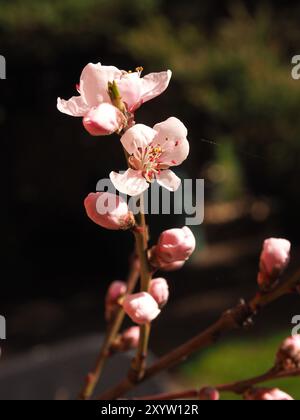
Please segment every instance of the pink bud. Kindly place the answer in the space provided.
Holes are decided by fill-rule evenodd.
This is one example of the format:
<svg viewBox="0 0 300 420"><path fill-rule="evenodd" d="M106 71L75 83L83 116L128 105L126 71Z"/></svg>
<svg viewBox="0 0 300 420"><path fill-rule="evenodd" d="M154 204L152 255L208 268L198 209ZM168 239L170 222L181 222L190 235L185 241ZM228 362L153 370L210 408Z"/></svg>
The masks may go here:
<svg viewBox="0 0 300 420"><path fill-rule="evenodd" d="M123 296L125 295L127 290L127 286L125 282L119 281L114 281L110 286L107 293L106 298L106 302L115 303Z"/></svg>
<svg viewBox="0 0 300 420"><path fill-rule="evenodd" d="M163 278L156 278L151 281L149 291L150 295L154 298L160 308L162 308L167 302L169 298L169 289L167 281Z"/></svg>
<svg viewBox="0 0 300 420"><path fill-rule="evenodd" d="M119 196L106 192L99 192L97 193L92 193L88 195L84 202L85 207L88 217L95 223L106 229L115 230L126 230L132 228L135 222L133 215L129 210L127 203Z"/></svg>
<svg viewBox="0 0 300 420"><path fill-rule="evenodd" d="M258 276L258 283L262 289L269 287L275 282L285 269L289 262L290 256L291 244L288 240L271 238L266 240L265 240L262 251L260 259L260 272Z"/></svg>
<svg viewBox="0 0 300 420"><path fill-rule="evenodd" d="M107 103L103 103L95 107L90 109L86 116L83 119L83 124L86 130L93 136L102 136L109 135L117 131L120 131L125 123L125 118L121 111L113 105Z"/></svg>
<svg viewBox="0 0 300 420"><path fill-rule="evenodd" d="M126 330L122 335L121 340L123 351L126 351L137 348L138 346L140 334L140 327L136 326L135 326Z"/></svg>
<svg viewBox="0 0 300 420"><path fill-rule="evenodd" d="M114 281L110 286L107 292L105 302L105 318L107 322L110 322L114 316L114 315L116 311L119 307L119 299L123 297L126 294L127 290L127 284L121 281Z"/></svg>
<svg viewBox="0 0 300 420"><path fill-rule="evenodd" d="M290 401L294 399L291 396L276 388L272 389L264 388L254 388L249 390L245 393L244 398L246 400L259 401L270 401L275 400Z"/></svg>
<svg viewBox="0 0 300 420"><path fill-rule="evenodd" d="M288 338L284 340L280 347L276 357L276 365L281 369L287 370L300 368L300 335L296 335Z"/></svg>
<svg viewBox="0 0 300 420"><path fill-rule="evenodd" d="M217 389L210 387L205 387L200 390L199 396L199 400L206 401L206 400L211 401L217 401L220 399L220 395Z"/></svg>
<svg viewBox="0 0 300 420"><path fill-rule="evenodd" d="M168 230L162 233L159 239L157 246L153 248L153 257L152 255L153 263L159 268L170 267L174 263L183 262L188 260L194 251L196 246L195 238L191 230L187 227L183 227L182 229L174 229Z"/></svg>
<svg viewBox="0 0 300 420"><path fill-rule="evenodd" d="M144 292L126 296L124 300L123 305L124 310L127 314L136 324L143 325L149 323L155 319L159 315L161 311L160 311L157 303L151 295L147 293Z"/></svg>
<svg viewBox="0 0 300 420"><path fill-rule="evenodd" d="M171 272L180 270L185 264L186 261L177 261L170 264L164 265L160 267L162 271L167 272Z"/></svg>

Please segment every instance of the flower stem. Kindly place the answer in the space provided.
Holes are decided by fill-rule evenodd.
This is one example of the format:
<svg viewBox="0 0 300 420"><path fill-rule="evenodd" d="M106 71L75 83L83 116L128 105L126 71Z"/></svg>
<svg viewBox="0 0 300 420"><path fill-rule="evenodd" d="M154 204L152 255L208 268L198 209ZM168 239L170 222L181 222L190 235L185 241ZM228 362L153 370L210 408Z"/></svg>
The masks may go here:
<svg viewBox="0 0 300 420"><path fill-rule="evenodd" d="M121 327L125 317L125 313L121 306L117 312L111 324L108 329L105 339L103 343L93 371L87 375L85 384L82 389L78 398L80 400L88 400L92 395L94 391L96 386L100 379L105 365L107 360L110 355L110 349ZM133 261L127 283L127 294L132 293L135 288L137 282L140 274L137 266L135 262Z"/></svg>
<svg viewBox="0 0 300 420"><path fill-rule="evenodd" d="M151 268L150 267L147 253L148 249L148 229L145 218L143 196L140 196L140 204L141 210L138 219L139 225L135 232L136 244L137 253L139 257L141 265L141 292L148 292L152 276ZM147 355L151 329L151 324L147 324L140 327L140 338L136 356L132 363L131 369L128 376L140 380L143 378L145 372Z"/></svg>

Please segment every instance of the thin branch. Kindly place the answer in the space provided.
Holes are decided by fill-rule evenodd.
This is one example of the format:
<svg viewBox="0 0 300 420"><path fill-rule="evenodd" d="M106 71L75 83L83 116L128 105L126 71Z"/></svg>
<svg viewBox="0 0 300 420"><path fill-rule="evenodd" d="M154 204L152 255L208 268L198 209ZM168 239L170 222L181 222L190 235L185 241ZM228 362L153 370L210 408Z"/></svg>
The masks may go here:
<svg viewBox="0 0 300 420"><path fill-rule="evenodd" d="M246 327L253 323L253 318L260 309L268 305L283 296L291 293L300 282L300 269L295 275L268 293L259 293L248 303L242 301L234 308L222 314L218 321L206 330L200 334L184 344L162 357L146 370L143 378L133 381L132 378L126 378L120 382L117 386L107 391L98 398L101 400L111 400L119 398L132 389L138 384L152 377L161 372L170 368L187 359L192 354L208 346L216 341L225 334L233 330Z"/></svg>
<svg viewBox="0 0 300 420"><path fill-rule="evenodd" d="M85 383L82 389L78 398L80 400L85 400L89 399L92 395L96 386L100 379L105 365L107 360L110 355L110 350L113 343L123 323L125 316L125 312L121 306L117 311L113 320L109 327L94 368L91 372L87 375ZM140 275L139 268L134 260L133 260L130 272L128 277L127 284L127 294L131 294L135 288Z"/></svg>
<svg viewBox="0 0 300 420"><path fill-rule="evenodd" d="M281 379L285 378L296 377L300 377L300 369L281 371L272 369L263 375L247 380L224 385L220 385L213 388L220 392L231 392L240 395L247 391L248 389L268 381ZM199 399L201 389L192 389L188 390L174 393L166 393L135 398L133 400L145 400L149 401L168 400L193 399Z"/></svg>

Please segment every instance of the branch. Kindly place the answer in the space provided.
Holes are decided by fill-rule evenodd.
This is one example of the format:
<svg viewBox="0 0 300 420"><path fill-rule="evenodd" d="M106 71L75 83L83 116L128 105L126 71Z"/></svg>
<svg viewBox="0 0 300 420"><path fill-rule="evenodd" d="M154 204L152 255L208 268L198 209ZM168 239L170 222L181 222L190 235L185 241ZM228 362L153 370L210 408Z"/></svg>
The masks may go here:
<svg viewBox="0 0 300 420"><path fill-rule="evenodd" d="M300 376L300 369L281 371L275 370L274 368L269 371L263 375L247 380L224 385L220 385L213 388L220 392L231 392L239 395L242 394L250 388L268 381ZM167 400L194 399L199 399L201 389L190 389L192 390L183 391L175 393L167 393L134 398L134 400L146 400L150 401Z"/></svg>
<svg viewBox="0 0 300 420"><path fill-rule="evenodd" d="M107 360L110 355L110 350L113 343L121 327L125 317L125 313L122 307L120 307L117 312L111 324L108 329L105 339L103 343L93 371L87 375L85 384L82 389L79 395L78 400L86 400L91 397L100 378ZM127 283L127 294L131 294L135 288L140 275L139 269L137 265L134 260L133 260L130 272Z"/></svg>
<svg viewBox="0 0 300 420"><path fill-rule="evenodd" d="M115 387L102 394L99 398L101 400L111 400L119 398L140 383L150 378L163 371L172 367L185 360L192 354L208 346L216 341L225 334L235 329L243 328L248 326L253 322L252 320L259 310L285 295L292 293L300 282L300 269L295 275L272 290L267 293L260 292L248 303L242 301L234 308L222 314L219 320L205 331L161 358L146 370L143 378L133 381L132 378L126 378Z"/></svg>

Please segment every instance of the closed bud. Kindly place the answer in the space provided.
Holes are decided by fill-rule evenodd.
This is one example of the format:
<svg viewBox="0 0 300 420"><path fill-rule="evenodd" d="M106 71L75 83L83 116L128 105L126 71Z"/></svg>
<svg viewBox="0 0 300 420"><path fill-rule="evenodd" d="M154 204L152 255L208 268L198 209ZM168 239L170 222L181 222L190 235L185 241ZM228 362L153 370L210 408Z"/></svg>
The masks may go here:
<svg viewBox="0 0 300 420"><path fill-rule="evenodd" d="M199 393L199 400L204 401L217 401L220 399L220 395L217 389L216 389L212 387L205 387L201 389Z"/></svg>
<svg viewBox="0 0 300 420"><path fill-rule="evenodd" d="M126 296L123 303L123 308L127 315L131 318L133 322L140 325L144 325L149 323L155 319L161 312L156 301L150 294L143 292L135 294Z"/></svg>
<svg viewBox="0 0 300 420"><path fill-rule="evenodd" d="M106 192L100 192L96 193L90 193L84 202L85 208L88 216L93 222L102 227L111 230L125 230L133 228L135 222L133 214L129 210L127 203L119 196Z"/></svg>
<svg viewBox="0 0 300 420"><path fill-rule="evenodd" d="M300 335L296 335L288 338L284 340L279 349L276 358L276 366L280 369L285 370L300 369Z"/></svg>
<svg viewBox="0 0 300 420"><path fill-rule="evenodd" d="M294 399L289 395L277 388L270 389L266 388L253 388L249 390L244 394L244 399L246 400L259 401L276 401L274 400L281 401L290 401Z"/></svg>
<svg viewBox="0 0 300 420"><path fill-rule="evenodd" d="M274 286L278 280L280 276L286 268L289 262L290 258L291 243L287 240L283 239L269 238L264 243L263 248L260 259L260 271L258 277L258 283L262 291L263 290L268 290Z"/></svg>
<svg viewBox="0 0 300 420"><path fill-rule="evenodd" d="M169 298L169 289L167 281L163 278L157 278L152 280L150 284L149 291L150 295L154 298L160 308L164 307L166 304Z"/></svg>
<svg viewBox="0 0 300 420"><path fill-rule="evenodd" d="M110 286L107 292L105 302L105 318L107 322L111 321L116 311L119 307L119 300L123 297L124 297L127 291L127 286L125 282L119 281L114 281Z"/></svg>

